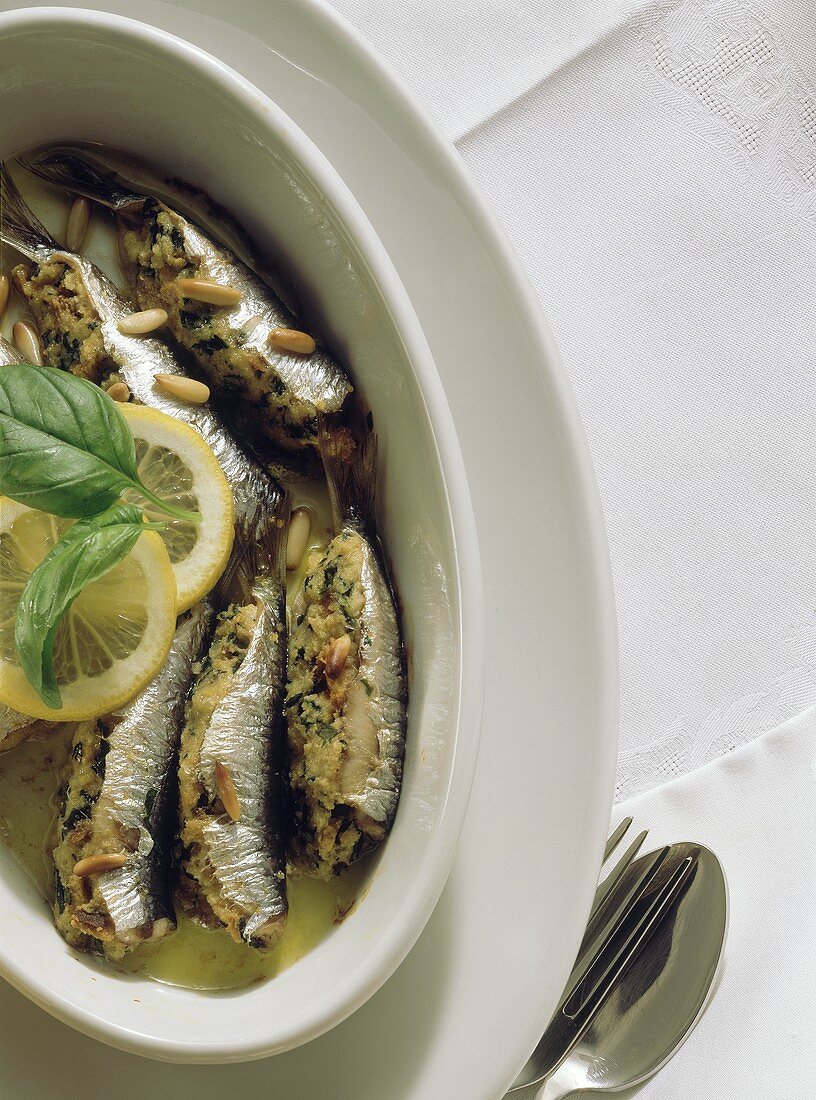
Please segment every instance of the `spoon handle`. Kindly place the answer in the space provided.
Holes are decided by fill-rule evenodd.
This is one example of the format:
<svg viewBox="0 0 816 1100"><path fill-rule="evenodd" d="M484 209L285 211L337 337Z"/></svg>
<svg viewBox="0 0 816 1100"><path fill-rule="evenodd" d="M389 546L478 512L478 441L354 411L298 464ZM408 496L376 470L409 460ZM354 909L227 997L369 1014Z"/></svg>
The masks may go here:
<svg viewBox="0 0 816 1100"><path fill-rule="evenodd" d="M570 1071L569 1063L563 1063L540 1087L536 1092L531 1093L529 1100L561 1100L579 1087Z"/></svg>
<svg viewBox="0 0 816 1100"><path fill-rule="evenodd" d="M586 1080L583 1084L575 1079L570 1068L570 1064L566 1062L560 1066L553 1074L544 1081L539 1081L516 1090L512 1094L512 1100L561 1100L581 1087L586 1088Z"/></svg>

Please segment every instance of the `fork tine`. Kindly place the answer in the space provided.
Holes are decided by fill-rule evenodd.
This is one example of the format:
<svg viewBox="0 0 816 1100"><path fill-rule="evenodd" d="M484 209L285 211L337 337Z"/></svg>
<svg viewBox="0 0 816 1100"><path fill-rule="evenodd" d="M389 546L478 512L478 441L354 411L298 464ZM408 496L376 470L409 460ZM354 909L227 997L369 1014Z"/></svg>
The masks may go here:
<svg viewBox="0 0 816 1100"><path fill-rule="evenodd" d="M697 855L689 855L674 870L667 881L662 884L632 927L627 930L623 943L614 945L611 959L606 957L602 951L597 958L598 968L591 967L562 1008L565 1015L574 1018L594 1001L596 1010L600 1005L603 995L614 983L639 945L660 920L693 872L698 862ZM628 915L622 921L617 931L626 923Z"/></svg>
<svg viewBox="0 0 816 1100"><path fill-rule="evenodd" d="M633 818L630 815L622 820L607 840L604 852L603 863L607 861L626 833L633 822Z"/></svg>
<svg viewBox="0 0 816 1100"><path fill-rule="evenodd" d="M643 857L632 871L632 877L637 880L634 892L626 890L630 900L619 905L615 915L603 929L603 941L588 959L578 959L567 988L562 996L550 1022L534 1051L506 1094L514 1095L549 1078L568 1056L592 1022L628 966L663 919L692 875L697 864L698 853L691 852L676 867L665 863L672 847L668 846Z"/></svg>
<svg viewBox="0 0 816 1100"><path fill-rule="evenodd" d="M668 845L643 858L643 866L632 876L632 880L610 914L606 915L602 925L598 930L588 929L567 986L562 996L560 1004L564 1003L570 996L608 943L636 900L656 874L666 857L670 849Z"/></svg>
<svg viewBox="0 0 816 1100"><path fill-rule="evenodd" d="M598 910L605 901L638 853L649 831L644 829L635 839L610 873L599 885L596 891L588 921L588 928ZM631 818L627 820L631 822Z"/></svg>

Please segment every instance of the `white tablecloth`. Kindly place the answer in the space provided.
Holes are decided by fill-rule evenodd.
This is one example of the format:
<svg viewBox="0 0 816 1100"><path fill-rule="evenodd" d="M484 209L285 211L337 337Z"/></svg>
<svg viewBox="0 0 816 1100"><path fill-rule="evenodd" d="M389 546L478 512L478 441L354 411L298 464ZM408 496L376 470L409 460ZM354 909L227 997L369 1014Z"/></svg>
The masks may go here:
<svg viewBox="0 0 816 1100"><path fill-rule="evenodd" d="M384 6L369 0L333 0L398 70L452 141L495 207L540 296L577 395L595 462L608 529L619 617L621 656L621 742L617 795L658 840L707 840L722 858L731 887L732 925L724 975L714 1003L684 1050L641 1094L657 1100L799 1099L814 1094L814 931L816 927L816 725L816 609L814 523L816 486L816 9L805 0L556 0L404 0Z"/></svg>
<svg viewBox="0 0 816 1100"><path fill-rule="evenodd" d="M497 211L540 295L580 403L597 471L609 534L620 626L622 702L618 798L625 798L699 766L803 711L816 696L816 608L813 502L816 497L816 262L816 10L805 0L668 0L660 3L511 0L402 0L385 6L369 0L333 0L394 66L455 144Z"/></svg>

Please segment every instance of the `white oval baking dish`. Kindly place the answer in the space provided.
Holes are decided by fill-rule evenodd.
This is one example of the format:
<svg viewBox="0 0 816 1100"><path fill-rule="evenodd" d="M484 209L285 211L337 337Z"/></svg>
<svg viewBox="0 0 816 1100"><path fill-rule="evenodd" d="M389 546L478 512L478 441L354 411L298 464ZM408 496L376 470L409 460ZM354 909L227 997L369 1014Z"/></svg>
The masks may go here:
<svg viewBox="0 0 816 1100"><path fill-rule="evenodd" d="M206 188L240 220L260 250L285 256L300 289L306 288L332 342L346 358L374 413L381 444L380 522L402 600L411 667L408 743L403 794L394 830L381 852L367 891L353 912L312 952L273 980L225 995L201 994L111 972L69 950L51 926L49 910L17 864L0 847L0 973L44 1009L89 1035L136 1053L174 1061L223 1062L266 1056L300 1044L334 1026L372 995L403 959L429 918L450 869L468 798L477 752L482 682L483 620L478 551L465 473L445 397L412 308L382 246L345 186L316 148L267 97L225 65L183 41L128 19L77 9L27 9L0 15L0 158L47 141L86 140L110 144L147 158Z"/></svg>

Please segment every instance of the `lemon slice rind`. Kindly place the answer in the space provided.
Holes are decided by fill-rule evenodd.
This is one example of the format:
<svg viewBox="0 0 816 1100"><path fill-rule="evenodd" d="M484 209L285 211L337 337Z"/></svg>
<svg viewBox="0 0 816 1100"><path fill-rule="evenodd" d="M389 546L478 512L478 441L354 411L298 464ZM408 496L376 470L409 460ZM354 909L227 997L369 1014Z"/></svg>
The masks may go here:
<svg viewBox="0 0 816 1100"><path fill-rule="evenodd" d="M179 614L192 606L210 590L223 572L232 548L234 533L234 511L232 491L215 454L200 434L179 420L152 408L124 403L121 408L137 442L142 441L153 447L175 452L192 475L193 481L190 491L196 502L195 506L202 516L201 523L195 526L195 543L190 552L179 561L171 563L176 579ZM141 500L148 518L168 521L171 529L178 530L179 524ZM148 470L140 466L139 473L147 487L156 492L161 487L151 481Z"/></svg>
<svg viewBox="0 0 816 1100"><path fill-rule="evenodd" d="M139 566L148 581L145 587L145 598L140 605L146 619L139 641L134 650L125 656L115 659L108 668L94 676L80 675L70 683L60 683L62 706L58 709L49 708L29 683L19 664L0 654L0 701L25 715L54 722L85 720L111 712L137 695L155 676L166 660L174 635L176 620L175 576L164 544L157 533L145 530L125 559ZM0 533L8 532L16 519L28 510L25 506L0 497ZM114 580L119 564L108 576ZM4 608L4 617L10 613Z"/></svg>

